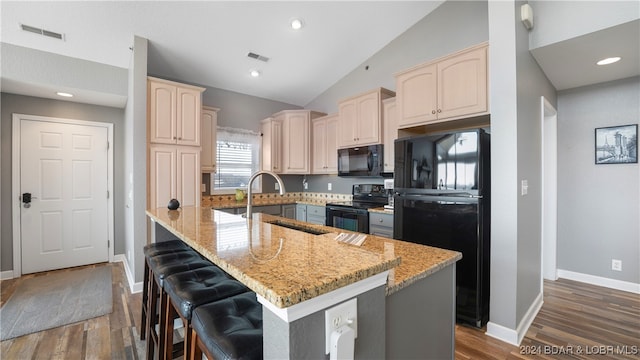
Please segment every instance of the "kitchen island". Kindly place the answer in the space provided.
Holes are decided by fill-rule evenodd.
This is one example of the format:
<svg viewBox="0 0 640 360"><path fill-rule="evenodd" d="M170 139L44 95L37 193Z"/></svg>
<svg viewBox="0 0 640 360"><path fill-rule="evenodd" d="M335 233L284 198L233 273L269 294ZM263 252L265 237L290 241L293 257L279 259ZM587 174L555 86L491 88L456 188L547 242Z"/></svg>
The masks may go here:
<svg viewBox="0 0 640 360"><path fill-rule="evenodd" d="M162 208L146 211L153 224L153 238L157 241L178 237L256 293L263 306L264 346L264 358L326 358L325 310L352 298L357 298L357 336L355 350L356 358L433 357L453 357L455 306L455 262L462 257L459 253L369 235L362 246L350 245L333 240L342 230L258 213L248 220L240 216L200 207L186 207L173 211Z"/></svg>

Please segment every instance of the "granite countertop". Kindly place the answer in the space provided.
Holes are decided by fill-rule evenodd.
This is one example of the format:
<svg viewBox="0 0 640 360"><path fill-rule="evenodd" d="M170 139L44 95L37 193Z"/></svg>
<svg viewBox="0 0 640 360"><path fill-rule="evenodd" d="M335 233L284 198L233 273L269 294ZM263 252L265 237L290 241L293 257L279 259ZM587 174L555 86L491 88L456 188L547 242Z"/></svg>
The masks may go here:
<svg viewBox="0 0 640 360"><path fill-rule="evenodd" d="M400 257L390 252L364 248L334 241L340 229L326 228L335 232L322 235L315 235L270 224L269 221L279 220L312 228L305 223L270 215L257 213L249 221L243 217L201 207L184 207L173 211L162 208L147 211L147 215L234 277L277 307L284 308L294 305L391 269L401 263Z"/></svg>
<svg viewBox="0 0 640 360"><path fill-rule="evenodd" d="M263 214L254 214L250 222L240 216L205 208L185 207L172 212L164 208L146 211L149 216L240 281L278 307L288 307L390 269L386 290L388 296L454 263L463 257L461 253L372 235L368 235L362 246L347 245L334 240L338 233L350 231ZM268 223L275 220L312 230L329 231L322 235L315 235Z"/></svg>

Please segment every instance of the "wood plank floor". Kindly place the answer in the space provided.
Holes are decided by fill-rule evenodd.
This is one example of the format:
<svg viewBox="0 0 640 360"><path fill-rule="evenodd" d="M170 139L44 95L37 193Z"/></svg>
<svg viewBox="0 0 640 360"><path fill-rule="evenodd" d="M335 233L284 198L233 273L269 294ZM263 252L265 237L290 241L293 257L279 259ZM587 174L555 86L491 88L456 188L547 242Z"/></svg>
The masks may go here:
<svg viewBox="0 0 640 360"><path fill-rule="evenodd" d="M456 360L475 359L640 359L640 295L590 285L562 279L555 282L544 282L544 304L520 346L513 346L485 335L483 330L462 326L456 326ZM122 263L91 265L112 267L114 308L111 314L81 322L1 342L0 347L0 359L144 359L145 344L139 340L141 294L130 294ZM34 276L45 276L50 273L43 273L0 282L0 306L5 303L21 280Z"/></svg>
<svg viewBox="0 0 640 360"><path fill-rule="evenodd" d="M113 310L111 314L64 326L0 342L0 360L45 359L144 359L145 349L145 344L139 340L141 302L142 294L130 294L122 263L104 263L88 266L109 266L112 270L112 284ZM46 272L35 274L25 275L18 279L4 280L0 282L0 306L4 304L22 280L36 276L45 276L54 272ZM74 271L80 268L72 268L54 271L56 272Z"/></svg>

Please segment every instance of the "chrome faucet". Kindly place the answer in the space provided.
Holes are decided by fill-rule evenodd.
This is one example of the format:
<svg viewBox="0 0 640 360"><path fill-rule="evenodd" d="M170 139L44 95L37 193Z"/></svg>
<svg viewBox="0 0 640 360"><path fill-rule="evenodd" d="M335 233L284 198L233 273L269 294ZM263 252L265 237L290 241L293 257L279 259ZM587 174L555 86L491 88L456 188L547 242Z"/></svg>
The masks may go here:
<svg viewBox="0 0 640 360"><path fill-rule="evenodd" d="M261 170L251 175L248 182L247 189L247 209L245 215L247 219L251 219L252 215L252 183L259 175L266 174L270 175L275 178L279 185L280 191L280 195L284 195L286 191L284 184L282 180L276 173L266 170Z"/></svg>

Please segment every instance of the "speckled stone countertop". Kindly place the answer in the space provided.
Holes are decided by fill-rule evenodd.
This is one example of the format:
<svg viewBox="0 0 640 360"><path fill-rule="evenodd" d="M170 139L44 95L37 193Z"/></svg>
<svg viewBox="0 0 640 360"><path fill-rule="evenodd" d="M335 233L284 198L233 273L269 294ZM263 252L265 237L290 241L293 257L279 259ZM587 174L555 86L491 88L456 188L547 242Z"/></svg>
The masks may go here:
<svg viewBox="0 0 640 360"><path fill-rule="evenodd" d="M185 207L178 210L172 211L162 208L147 211L147 215L241 282L276 306L282 308L291 306L367 278L397 266L400 262L400 256L383 250L373 250L334 241L337 232L321 235L315 235L271 224L267 221L281 220L290 223L297 223L293 220L256 213L249 222L243 217L207 208ZM296 222L304 227L307 223ZM338 229L328 228L333 231Z"/></svg>

